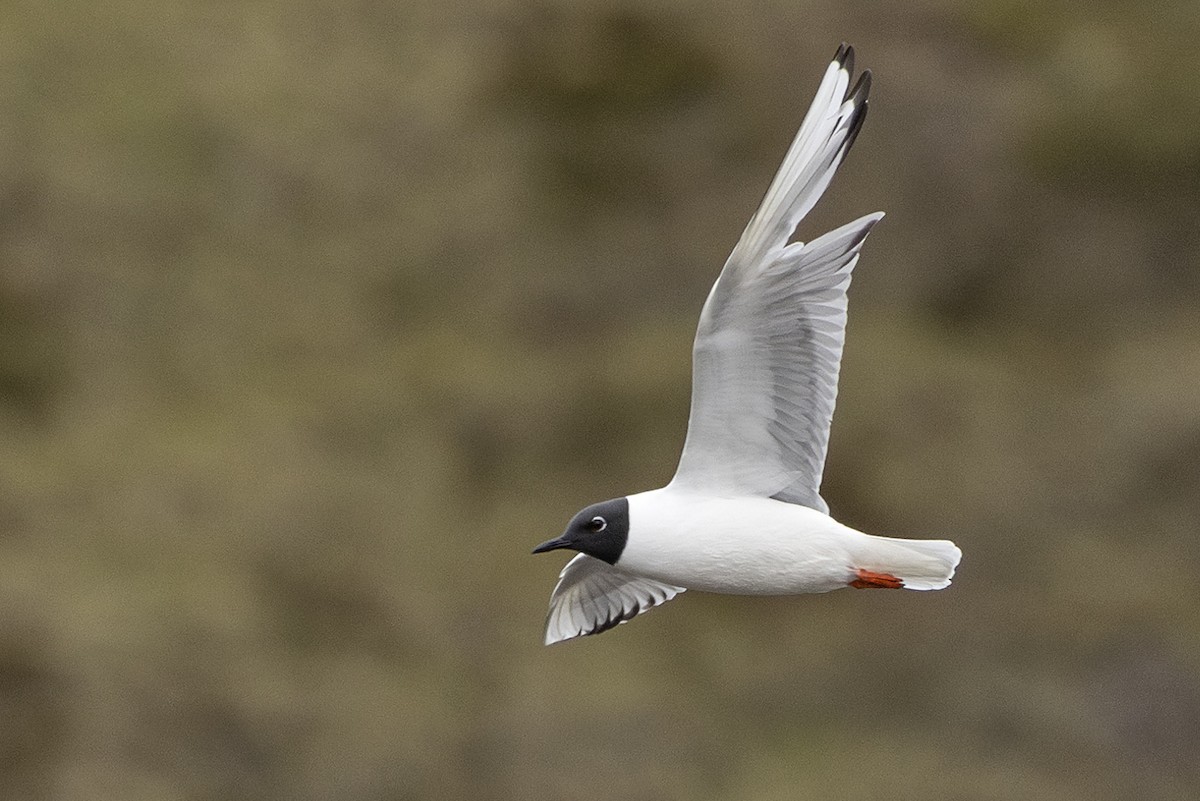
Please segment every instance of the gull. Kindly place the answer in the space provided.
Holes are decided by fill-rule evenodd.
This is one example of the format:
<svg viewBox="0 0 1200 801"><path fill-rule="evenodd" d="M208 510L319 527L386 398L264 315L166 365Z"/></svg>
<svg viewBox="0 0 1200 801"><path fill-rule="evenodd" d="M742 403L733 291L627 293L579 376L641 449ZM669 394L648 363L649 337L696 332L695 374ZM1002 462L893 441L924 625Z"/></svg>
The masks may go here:
<svg viewBox="0 0 1200 801"><path fill-rule="evenodd" d="M865 70L852 86L854 50L843 43L825 73L814 100L762 202L726 262L703 307L694 341L691 409L685 443L675 476L665 487L589 505L572 517L563 535L535 547L534 554L566 548L579 552L563 568L551 597L544 638L546 644L604 632L690 589L725 594L780 595L827 592L841 587L934 590L948 587L962 553L951 541L898 539L865 534L835 520L819 493L835 399L847 317L847 289L864 240L883 213L870 214L806 243L790 241L799 223L819 200L864 123L871 77Z"/></svg>

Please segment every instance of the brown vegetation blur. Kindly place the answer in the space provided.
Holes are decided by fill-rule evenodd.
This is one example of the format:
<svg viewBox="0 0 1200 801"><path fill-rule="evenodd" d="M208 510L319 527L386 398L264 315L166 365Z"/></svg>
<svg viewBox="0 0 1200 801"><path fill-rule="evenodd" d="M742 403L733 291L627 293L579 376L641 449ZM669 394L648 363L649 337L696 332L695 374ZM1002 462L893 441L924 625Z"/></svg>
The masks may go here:
<svg viewBox="0 0 1200 801"><path fill-rule="evenodd" d="M1200 783L1200 5L1191 3L917 2L450 1L235 3L6 3L0 51L0 798L143 801L206 799L768 801L799 799L1197 799ZM870 115L852 154L801 236L885 209L857 270L824 495L841 520L877 534L955 538L966 554L953 588L936 594L843 592L802 598L740 599L691 593L615 632L547 649L539 643L546 601L563 558L527 553L588 502L662 485L671 475L687 421L690 341L701 301L775 170L839 41L876 73Z"/></svg>

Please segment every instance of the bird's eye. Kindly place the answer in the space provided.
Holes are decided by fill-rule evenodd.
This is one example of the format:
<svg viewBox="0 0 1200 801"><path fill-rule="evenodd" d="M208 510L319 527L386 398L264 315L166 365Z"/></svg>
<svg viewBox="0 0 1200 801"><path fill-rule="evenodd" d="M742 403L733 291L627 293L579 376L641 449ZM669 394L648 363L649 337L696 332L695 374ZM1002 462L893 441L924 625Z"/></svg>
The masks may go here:
<svg viewBox="0 0 1200 801"><path fill-rule="evenodd" d="M608 526L606 521L603 517L595 516L589 522L589 527L592 531L599 532L603 531Z"/></svg>

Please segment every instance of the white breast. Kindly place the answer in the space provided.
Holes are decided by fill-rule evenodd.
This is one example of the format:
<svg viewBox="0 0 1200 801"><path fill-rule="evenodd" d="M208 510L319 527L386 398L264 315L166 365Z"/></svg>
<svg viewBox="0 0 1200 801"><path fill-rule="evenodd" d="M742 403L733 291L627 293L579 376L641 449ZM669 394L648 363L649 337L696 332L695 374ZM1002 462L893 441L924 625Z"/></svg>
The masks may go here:
<svg viewBox="0 0 1200 801"><path fill-rule="evenodd" d="M853 578L850 552L866 536L809 507L760 498L718 498L666 488L630 496L630 529L627 543L618 564L621 569L692 589L734 594L784 594L824 592L843 587Z"/></svg>

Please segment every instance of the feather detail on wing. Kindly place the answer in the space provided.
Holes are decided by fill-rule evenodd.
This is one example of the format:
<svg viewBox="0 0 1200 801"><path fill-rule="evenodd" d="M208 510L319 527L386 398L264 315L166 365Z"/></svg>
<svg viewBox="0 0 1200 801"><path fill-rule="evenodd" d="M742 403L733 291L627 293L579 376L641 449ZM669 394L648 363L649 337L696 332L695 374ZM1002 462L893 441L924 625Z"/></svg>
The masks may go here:
<svg viewBox="0 0 1200 801"><path fill-rule="evenodd" d="M771 497L828 512L819 490L836 396L846 319L846 291L864 239L883 213L868 215L809 242L787 244L797 224L819 199L856 136L866 114L869 73L864 73L853 89L848 91L854 51L843 45L827 71L811 107L761 205L744 232L705 303L694 344L692 405L687 438L673 484L718 494Z"/></svg>
<svg viewBox="0 0 1200 801"><path fill-rule="evenodd" d="M546 622L545 645L581 636L601 633L675 597L685 589L654 580L629 574L602 561L580 553L567 563L552 594Z"/></svg>

